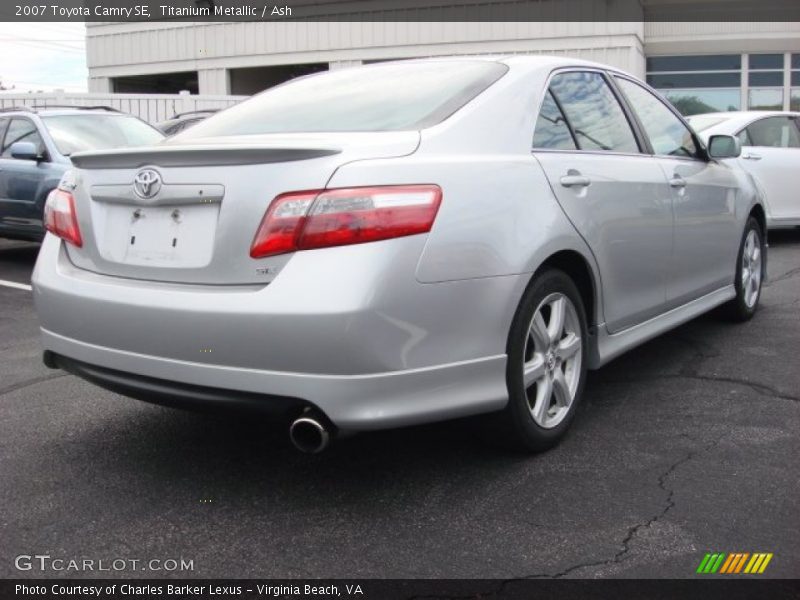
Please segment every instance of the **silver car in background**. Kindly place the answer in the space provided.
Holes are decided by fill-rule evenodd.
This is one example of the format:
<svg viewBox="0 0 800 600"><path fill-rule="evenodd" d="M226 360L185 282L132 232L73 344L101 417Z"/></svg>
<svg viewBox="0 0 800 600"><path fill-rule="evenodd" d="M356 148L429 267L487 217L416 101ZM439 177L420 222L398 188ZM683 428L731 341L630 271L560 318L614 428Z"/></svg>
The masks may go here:
<svg viewBox="0 0 800 600"><path fill-rule="evenodd" d="M47 366L62 368L105 387L143 400L179 406L232 406L275 411L286 418L296 447L319 452L336 432L388 428L491 412L500 438L532 452L550 447L563 436L574 416L587 374L627 350L720 304L736 319L749 319L756 310L766 266L765 212L749 176L718 161L739 155L739 142L729 135L711 138L707 149L670 105L636 78L600 64L549 57L467 58L389 63L305 77L264 92L152 148L80 154L48 202L48 230L32 279Z"/></svg>

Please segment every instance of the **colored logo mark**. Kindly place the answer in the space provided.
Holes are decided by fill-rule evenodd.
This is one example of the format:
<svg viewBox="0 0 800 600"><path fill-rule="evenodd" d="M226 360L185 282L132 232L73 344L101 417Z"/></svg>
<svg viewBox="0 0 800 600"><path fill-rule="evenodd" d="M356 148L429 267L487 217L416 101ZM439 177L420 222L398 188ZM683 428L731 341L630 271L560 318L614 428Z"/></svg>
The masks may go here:
<svg viewBox="0 0 800 600"><path fill-rule="evenodd" d="M700 574L760 574L764 572L767 566L773 557L773 553L706 553L696 572Z"/></svg>

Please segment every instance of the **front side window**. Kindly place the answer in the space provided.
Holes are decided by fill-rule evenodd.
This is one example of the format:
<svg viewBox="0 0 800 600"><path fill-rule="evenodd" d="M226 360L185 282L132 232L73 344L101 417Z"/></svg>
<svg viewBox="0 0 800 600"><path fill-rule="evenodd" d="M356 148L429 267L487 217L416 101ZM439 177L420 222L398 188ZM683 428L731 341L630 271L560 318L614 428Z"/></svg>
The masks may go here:
<svg viewBox="0 0 800 600"><path fill-rule="evenodd" d="M738 134L739 141L742 146L751 146L753 145L750 139L746 128Z"/></svg>
<svg viewBox="0 0 800 600"><path fill-rule="evenodd" d="M576 145L563 114L553 98L549 90L545 95L536 124L533 142L533 148L548 149L573 150L577 149Z"/></svg>
<svg viewBox="0 0 800 600"><path fill-rule="evenodd" d="M9 125L3 143L2 151L0 154L3 158L12 158L11 151L11 146L17 142L29 142L34 144L40 153L44 150L43 141L34 123L28 119L14 118Z"/></svg>
<svg viewBox="0 0 800 600"><path fill-rule="evenodd" d="M580 149L585 150L598 150L628 153L638 153L639 149L635 136L619 103L602 75L594 72L569 72L554 76L551 82L550 91L563 109L565 116L571 125Z"/></svg>
<svg viewBox="0 0 800 600"><path fill-rule="evenodd" d="M800 148L800 134L797 127L791 118L778 116L761 119L751 124L745 129L746 134L745 138L747 143L744 145L754 146L788 148Z"/></svg>
<svg viewBox="0 0 800 600"><path fill-rule="evenodd" d="M677 116L660 100L650 92L641 86L627 79L621 78L616 79L622 91L639 120L649 139L655 154L666 156L689 157L698 157L698 150L691 132Z"/></svg>

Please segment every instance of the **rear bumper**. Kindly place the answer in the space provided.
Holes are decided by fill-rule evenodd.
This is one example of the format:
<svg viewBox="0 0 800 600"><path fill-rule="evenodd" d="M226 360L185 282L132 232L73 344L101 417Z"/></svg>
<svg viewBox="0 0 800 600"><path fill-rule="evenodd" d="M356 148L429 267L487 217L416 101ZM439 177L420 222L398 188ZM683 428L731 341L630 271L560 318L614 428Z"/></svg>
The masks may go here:
<svg viewBox="0 0 800 600"><path fill-rule="evenodd" d="M155 402L185 406L284 404L286 398L317 407L339 428L351 430L379 429L465 416L502 408L507 400L505 344L508 328L528 277L523 275L430 284L419 284L413 275L424 240L423 235L367 245L327 249L324 256L301 252L291 258L278 277L267 286L206 286L147 282L106 276L76 268L69 260L59 240L48 235L41 249L32 280L44 349L64 359L57 364L85 378L128 395Z"/></svg>
<svg viewBox="0 0 800 600"><path fill-rule="evenodd" d="M225 407L251 409L274 413L284 413L310 405L320 409L338 428L355 431L388 428L459 417L500 409L506 403L505 371L506 359L504 355L404 371L350 376L341 376L245 369L187 362L126 352L88 344L42 329L43 340L51 365L61 368L108 389L149 402L185 408L210 408Z"/></svg>
<svg viewBox="0 0 800 600"><path fill-rule="evenodd" d="M272 414L278 416L287 416L301 411L305 403L301 399L236 391L176 382L133 374L88 364L45 350L43 360L46 366L55 369L61 369L111 391L147 402L176 408L191 409L207 409L211 410L232 408Z"/></svg>

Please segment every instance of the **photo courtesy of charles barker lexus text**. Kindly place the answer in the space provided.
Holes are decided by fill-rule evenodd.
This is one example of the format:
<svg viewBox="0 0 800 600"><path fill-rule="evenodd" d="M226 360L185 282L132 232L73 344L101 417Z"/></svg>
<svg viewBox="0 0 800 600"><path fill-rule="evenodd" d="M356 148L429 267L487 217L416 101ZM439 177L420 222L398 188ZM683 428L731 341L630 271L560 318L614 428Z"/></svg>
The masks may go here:
<svg viewBox="0 0 800 600"><path fill-rule="evenodd" d="M800 597L800 470L800 371L795 367L800 327L800 6L786 0L300 0L278 4L245 0L48 0L4 6L0 23L0 599L240 599L345 600L603 598L786 600Z"/></svg>

